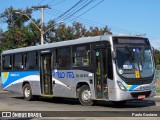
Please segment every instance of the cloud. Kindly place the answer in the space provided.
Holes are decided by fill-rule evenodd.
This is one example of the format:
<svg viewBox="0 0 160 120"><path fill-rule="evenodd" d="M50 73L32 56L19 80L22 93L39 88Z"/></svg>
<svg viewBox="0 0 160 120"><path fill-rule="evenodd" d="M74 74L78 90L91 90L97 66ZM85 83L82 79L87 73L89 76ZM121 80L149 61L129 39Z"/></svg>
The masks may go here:
<svg viewBox="0 0 160 120"><path fill-rule="evenodd" d="M160 39L157 40L151 41L150 42L151 44L154 48L159 49L160 49Z"/></svg>

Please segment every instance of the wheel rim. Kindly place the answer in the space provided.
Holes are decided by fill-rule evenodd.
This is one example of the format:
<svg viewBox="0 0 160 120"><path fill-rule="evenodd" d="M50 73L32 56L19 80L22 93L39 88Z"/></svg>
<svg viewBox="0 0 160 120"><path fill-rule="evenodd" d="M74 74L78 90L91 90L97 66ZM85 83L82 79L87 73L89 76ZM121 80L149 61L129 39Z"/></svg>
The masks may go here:
<svg viewBox="0 0 160 120"><path fill-rule="evenodd" d="M86 102L90 100L91 98L91 91L89 90L85 90L84 92L83 90L82 96L82 100Z"/></svg>
<svg viewBox="0 0 160 120"><path fill-rule="evenodd" d="M29 97L30 95L30 90L27 86L27 88L25 88L25 97Z"/></svg>

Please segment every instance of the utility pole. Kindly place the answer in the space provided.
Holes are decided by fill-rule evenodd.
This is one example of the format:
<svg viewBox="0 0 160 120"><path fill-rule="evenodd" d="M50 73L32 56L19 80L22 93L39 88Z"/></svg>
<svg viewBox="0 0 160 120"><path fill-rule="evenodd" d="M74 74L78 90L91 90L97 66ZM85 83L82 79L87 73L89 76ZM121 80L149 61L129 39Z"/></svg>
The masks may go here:
<svg viewBox="0 0 160 120"><path fill-rule="evenodd" d="M41 30L40 28L41 34L41 45L45 44L44 43L44 9L47 8L51 8L47 6L49 5L44 5L42 6L33 6L32 8L37 10L41 9L42 14L41 21Z"/></svg>

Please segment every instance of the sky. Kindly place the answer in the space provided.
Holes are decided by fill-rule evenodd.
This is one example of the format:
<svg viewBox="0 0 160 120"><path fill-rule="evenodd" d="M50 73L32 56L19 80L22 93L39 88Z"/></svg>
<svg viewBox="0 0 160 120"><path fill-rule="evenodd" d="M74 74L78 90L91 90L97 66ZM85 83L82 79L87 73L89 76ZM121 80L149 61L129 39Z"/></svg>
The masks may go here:
<svg viewBox="0 0 160 120"><path fill-rule="evenodd" d="M47 23L47 21L55 19L57 23L61 22L62 21L70 26L70 22L76 21L81 22L84 26L88 27L90 26L105 27L106 25L110 28L112 33L115 34L129 34L133 35L138 34L146 34L146 37L148 37L153 47L160 49L160 0L104 0L99 4L98 3L102 0L95 0L88 6L70 18L63 20L65 19L56 19L57 17L66 11L79 1L80 0L0 0L0 14L4 12L4 10L10 7L11 6L16 9L25 9L26 7L30 7L40 5L44 5L48 4L50 8L51 9L45 9L45 15L44 13L45 23ZM36 19L41 18L41 11L35 11L32 15L32 17ZM6 30L6 26L0 19L0 28ZM85 14L81 15L81 14L87 11ZM98 4L97 6L94 5ZM91 7L95 6L94 8ZM82 16L78 17L80 15Z"/></svg>

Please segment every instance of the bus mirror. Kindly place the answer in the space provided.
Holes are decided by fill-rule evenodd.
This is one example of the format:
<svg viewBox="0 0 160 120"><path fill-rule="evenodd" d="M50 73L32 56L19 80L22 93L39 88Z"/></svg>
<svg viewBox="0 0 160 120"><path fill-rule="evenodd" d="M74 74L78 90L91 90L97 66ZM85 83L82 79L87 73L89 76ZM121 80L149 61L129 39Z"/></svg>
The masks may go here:
<svg viewBox="0 0 160 120"><path fill-rule="evenodd" d="M115 60L117 56L116 57L116 52L114 51L112 51L112 59L114 59Z"/></svg>
<svg viewBox="0 0 160 120"><path fill-rule="evenodd" d="M151 47L152 53L155 54L155 50L154 47Z"/></svg>

